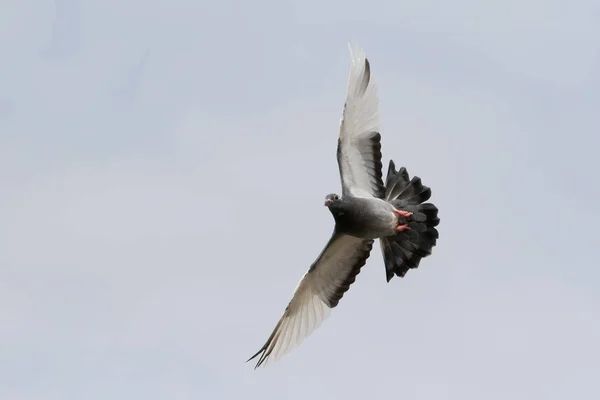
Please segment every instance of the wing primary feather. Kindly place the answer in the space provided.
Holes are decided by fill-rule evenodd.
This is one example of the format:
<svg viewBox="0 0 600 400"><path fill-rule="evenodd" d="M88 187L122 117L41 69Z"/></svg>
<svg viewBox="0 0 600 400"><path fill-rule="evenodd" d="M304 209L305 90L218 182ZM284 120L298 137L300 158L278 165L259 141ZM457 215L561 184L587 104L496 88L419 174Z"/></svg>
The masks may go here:
<svg viewBox="0 0 600 400"><path fill-rule="evenodd" d="M369 60L365 57L365 62L363 78L362 83L360 87L360 91L359 95L361 96L365 94L367 88L370 82L371 71L370 70L370 64Z"/></svg>
<svg viewBox="0 0 600 400"><path fill-rule="evenodd" d="M330 312L338 303L353 282L369 255L372 247L373 240L364 240L338 233L334 230L329 242L297 286L295 293L265 344L248 361L258 358L255 368L267 365L277 360L298 345L316 329L326 319Z"/></svg>
<svg viewBox="0 0 600 400"><path fill-rule="evenodd" d="M370 62L362 49L350 47L351 67L340 130L337 155L342 185L342 195L349 194L360 197L373 197L382 198L385 193L382 178L380 121L379 120L379 106L376 83L373 76Z"/></svg>
<svg viewBox="0 0 600 400"><path fill-rule="evenodd" d="M273 340L278 333L278 330L282 323L283 317L277 324L274 329L272 333L263 346L251 357L245 362L251 361L262 353L262 354L257 363L255 369L259 367L263 363L265 358L270 355L270 351L267 351Z"/></svg>

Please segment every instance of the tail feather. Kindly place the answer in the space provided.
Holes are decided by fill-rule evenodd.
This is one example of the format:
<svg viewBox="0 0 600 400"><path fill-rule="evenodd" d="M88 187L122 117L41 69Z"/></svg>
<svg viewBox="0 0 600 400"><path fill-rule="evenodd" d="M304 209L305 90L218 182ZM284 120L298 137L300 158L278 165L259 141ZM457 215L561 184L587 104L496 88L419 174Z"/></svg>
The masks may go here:
<svg viewBox="0 0 600 400"><path fill-rule="evenodd" d="M411 180L405 167L396 172L394 161L390 161L386 182L386 192L385 199L397 208L414 213L407 220L408 225L411 229L380 239L380 243L386 269L386 276L388 283L395 275L402 277L411 269L418 268L422 258L431 255L432 249L436 244L439 235L436 227L440 221L437 207L431 203L423 203L431 198L431 190L422 184L421 179L415 176Z"/></svg>
<svg viewBox="0 0 600 400"><path fill-rule="evenodd" d="M431 196L431 192L430 188L423 185L420 178L416 176L409 180L409 175L405 167L400 168L400 170L396 172L394 163L391 159L388 169L388 173L386 179L386 193L385 198L389 201L393 201L400 206L409 205L418 205L428 200Z"/></svg>

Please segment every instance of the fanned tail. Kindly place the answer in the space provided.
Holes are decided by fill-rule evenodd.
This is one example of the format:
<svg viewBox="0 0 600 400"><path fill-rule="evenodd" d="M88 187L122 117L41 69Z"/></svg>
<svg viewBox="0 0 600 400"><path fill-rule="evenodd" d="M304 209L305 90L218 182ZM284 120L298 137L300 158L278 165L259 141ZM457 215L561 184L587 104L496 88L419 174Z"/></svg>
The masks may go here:
<svg viewBox="0 0 600 400"><path fill-rule="evenodd" d="M396 275L402 278L410 269L417 268L422 258L431 255L432 249L436 244L439 234L435 227L439 224L438 211L437 207L431 203L423 203L431 197L431 189L423 185L420 178L416 176L410 179L407 170L403 167L396 171L394 162L390 160L386 181L386 189L385 200L398 209L411 212L414 214L406 219L410 229L391 236L385 237L380 239L386 271L386 277L388 282Z"/></svg>

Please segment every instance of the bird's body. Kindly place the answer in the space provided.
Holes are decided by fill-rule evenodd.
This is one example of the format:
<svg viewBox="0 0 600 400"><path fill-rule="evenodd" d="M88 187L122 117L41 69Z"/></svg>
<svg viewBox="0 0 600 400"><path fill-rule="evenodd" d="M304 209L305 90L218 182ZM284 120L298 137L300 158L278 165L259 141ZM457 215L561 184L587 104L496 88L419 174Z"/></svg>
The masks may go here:
<svg viewBox="0 0 600 400"><path fill-rule="evenodd" d="M330 204L329 208L334 218L337 232L345 234L362 239L377 239L383 237L395 235L398 224L399 216L394 213L395 207L386 201L378 198L358 197L348 196L341 201Z"/></svg>
<svg viewBox="0 0 600 400"><path fill-rule="evenodd" d="M417 268L422 258L429 256L438 238L436 227L439 222L437 206L425 202L431 197L431 190L422 184L419 177L410 178L404 166L397 171L394 162L390 160L385 184L382 178L381 141L377 93L369 62L361 49L351 50L352 62L345 105L338 138L337 157L342 187L342 195L332 194L326 196L325 203L334 217L335 227L328 243L300 281L293 296L272 333L264 345L251 359L260 356L256 366L265 365L276 360L309 335L337 305L365 264L373 247L374 240L379 239L385 265L387 282L395 276L403 277L409 269Z"/></svg>

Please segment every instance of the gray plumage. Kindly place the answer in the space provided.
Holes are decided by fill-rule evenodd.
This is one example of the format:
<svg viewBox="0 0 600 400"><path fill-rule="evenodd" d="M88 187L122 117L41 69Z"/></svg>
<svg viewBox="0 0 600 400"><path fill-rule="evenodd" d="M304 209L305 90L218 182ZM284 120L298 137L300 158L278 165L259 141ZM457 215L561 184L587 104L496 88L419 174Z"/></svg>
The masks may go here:
<svg viewBox="0 0 600 400"><path fill-rule="evenodd" d="M311 334L337 305L356 278L369 256L375 239L379 238L385 265L387 282L395 275L403 277L409 269L418 267L421 259L430 255L438 237L437 226L439 222L437 206L425 202L431 197L431 190L422 184L419 177L410 178L404 166L398 172L392 160L389 165L385 185L382 180L381 141L377 93L369 62L361 49L351 50L352 64L347 94L337 147L337 157L342 187L342 195L330 194L326 196L325 203L334 218L335 226L330 240L300 281L293 296L272 333L264 345L249 361L259 356L256 367L275 361Z"/></svg>
<svg viewBox="0 0 600 400"><path fill-rule="evenodd" d="M386 236L395 235L395 229L398 224L399 217L394 214L395 207L384 200L376 198L363 198L349 195L342 198L338 197L332 200L326 200L327 205L333 216L335 221L336 231L343 234L347 234L362 239L375 239Z"/></svg>

